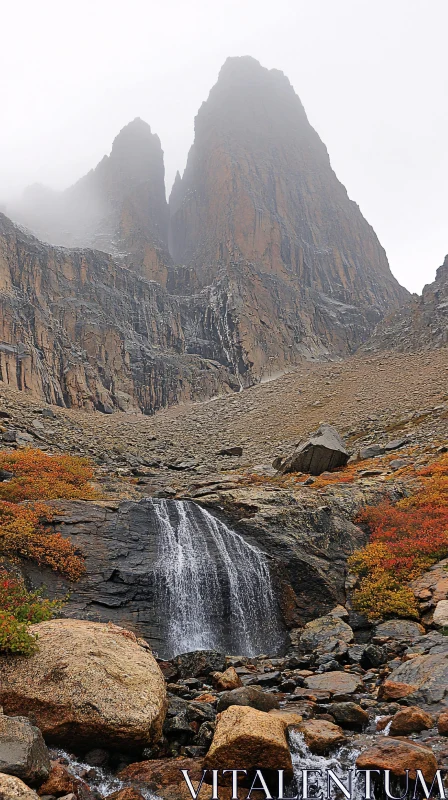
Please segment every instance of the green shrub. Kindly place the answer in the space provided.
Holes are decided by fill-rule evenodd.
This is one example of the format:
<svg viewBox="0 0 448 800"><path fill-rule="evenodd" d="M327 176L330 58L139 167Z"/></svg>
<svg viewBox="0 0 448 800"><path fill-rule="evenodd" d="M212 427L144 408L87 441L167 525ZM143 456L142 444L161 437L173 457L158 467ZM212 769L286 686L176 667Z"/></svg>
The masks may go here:
<svg viewBox="0 0 448 800"><path fill-rule="evenodd" d="M6 611L0 610L0 652L8 654L32 655L37 650L37 642L36 637L31 634L26 623L20 622L10 613Z"/></svg>

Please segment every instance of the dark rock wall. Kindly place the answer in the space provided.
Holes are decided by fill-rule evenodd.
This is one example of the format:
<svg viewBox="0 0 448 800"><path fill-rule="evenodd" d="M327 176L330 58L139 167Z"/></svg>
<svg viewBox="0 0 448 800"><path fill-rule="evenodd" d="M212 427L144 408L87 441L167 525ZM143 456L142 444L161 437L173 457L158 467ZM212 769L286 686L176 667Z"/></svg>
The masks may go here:
<svg viewBox="0 0 448 800"><path fill-rule="evenodd" d="M43 570L27 562L23 564L23 571L33 586L45 585L49 597L71 594L63 615L114 623L128 627L149 641L154 650L163 656L167 638L168 620L162 617L156 603L156 590L152 568L157 557L158 533L150 505L143 500L139 503L128 501L118 504L56 501L57 516L52 525L73 542L86 556L87 575L77 584L71 584L48 570ZM328 508L303 509L292 503L278 511L239 521L230 517L232 526L248 541L267 554L277 597L285 627L296 627L345 600L344 584L347 569L346 557L365 540L363 533L340 514Z"/></svg>

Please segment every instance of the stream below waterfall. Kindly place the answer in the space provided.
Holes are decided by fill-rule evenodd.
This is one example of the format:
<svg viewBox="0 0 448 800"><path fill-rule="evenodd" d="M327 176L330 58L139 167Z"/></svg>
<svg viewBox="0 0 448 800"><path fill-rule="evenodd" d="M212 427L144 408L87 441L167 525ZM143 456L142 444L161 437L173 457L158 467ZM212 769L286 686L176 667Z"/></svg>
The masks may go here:
<svg viewBox="0 0 448 800"><path fill-rule="evenodd" d="M165 657L202 649L213 649L225 653L253 656L263 653L277 654L283 645L283 631L266 555L206 510L192 502L160 499L148 499L157 529L157 559L153 568L156 604L160 618L167 621L168 640L165 647Z"/></svg>

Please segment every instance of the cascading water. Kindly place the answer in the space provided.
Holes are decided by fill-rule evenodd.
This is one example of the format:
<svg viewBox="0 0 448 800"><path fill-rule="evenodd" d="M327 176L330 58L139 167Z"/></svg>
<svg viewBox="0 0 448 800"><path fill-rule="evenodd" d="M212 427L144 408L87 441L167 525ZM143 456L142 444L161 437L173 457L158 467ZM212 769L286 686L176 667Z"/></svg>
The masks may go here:
<svg viewBox="0 0 448 800"><path fill-rule="evenodd" d="M169 656L199 649L216 649L223 652L252 656L262 653L276 654L283 644L283 636L266 556L206 510L189 501L158 500L150 499L158 530L158 557L153 569L156 600L161 618L166 618L168 626L168 641L165 646Z"/></svg>
<svg viewBox="0 0 448 800"><path fill-rule="evenodd" d="M329 769L333 771L346 787L349 774L352 776L351 790L350 794L353 800L364 800L362 780L359 776L355 778L355 766L356 760L361 750L352 745L347 744L337 748L331 755L318 755L312 753L306 744L302 733L292 730L289 734L289 742L294 774L294 784L293 791L287 795L292 798L297 796L298 800L303 800L303 770L310 770L310 784L318 779L316 775L320 775L320 789L315 796L326 796L326 781ZM333 786L331 797L335 800L345 800L345 794ZM371 797L374 798L374 790Z"/></svg>

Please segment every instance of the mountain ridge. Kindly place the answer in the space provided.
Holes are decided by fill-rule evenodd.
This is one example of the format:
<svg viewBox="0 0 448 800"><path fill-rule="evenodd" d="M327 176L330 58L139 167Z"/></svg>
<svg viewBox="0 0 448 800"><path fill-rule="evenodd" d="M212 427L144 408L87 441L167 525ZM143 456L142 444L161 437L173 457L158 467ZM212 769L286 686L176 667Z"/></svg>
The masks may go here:
<svg viewBox="0 0 448 800"><path fill-rule="evenodd" d="M377 236L332 170L327 149L307 119L303 105L286 76L278 70L267 70L251 57L227 59L207 100L202 103L195 121L195 137L183 176L177 173L170 196L166 201L163 153L159 138L140 117L125 126L114 140L110 155L65 192L48 195L36 211L36 202L18 212L19 221L63 245L84 247L57 255L53 245L41 245L38 274L44 281L49 267L56 262L63 271L74 270L71 287L56 280L59 303L51 305L58 321L71 296L80 302L89 302L81 272L87 270L93 285L95 334L88 334L99 350L100 372L87 346L89 370L93 369L93 407L121 408L116 389L129 395L131 406L150 412L186 397L200 398L200 376L213 374L213 380L205 382L204 395L244 387L288 370L303 360L344 358L366 342L384 313L406 301L410 294L394 279ZM4 346L20 348L19 330L34 345L44 332L32 330L29 313L26 326L3 326ZM80 311L72 300L72 319L65 333L76 351L87 335ZM140 350L135 337L143 335L143 363L159 365L134 383L130 352ZM33 282L25 270L23 276L16 271L15 295L8 313L17 312L18 295ZM21 233L21 260L26 265L38 245ZM83 389L73 395L62 389L63 402L82 403ZM120 284L125 295L110 299L110 279ZM57 362L48 372L59 385L63 374ZM34 283L30 291L39 309L43 305ZM51 312L47 308L45 325L51 330ZM188 358L196 359L198 369L185 365ZM142 386L146 379L155 384L146 391ZM81 384L88 384L83 366Z"/></svg>

